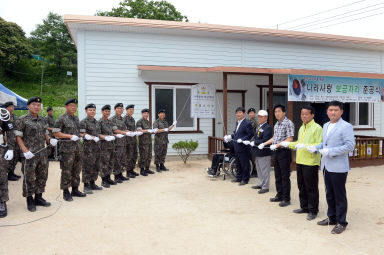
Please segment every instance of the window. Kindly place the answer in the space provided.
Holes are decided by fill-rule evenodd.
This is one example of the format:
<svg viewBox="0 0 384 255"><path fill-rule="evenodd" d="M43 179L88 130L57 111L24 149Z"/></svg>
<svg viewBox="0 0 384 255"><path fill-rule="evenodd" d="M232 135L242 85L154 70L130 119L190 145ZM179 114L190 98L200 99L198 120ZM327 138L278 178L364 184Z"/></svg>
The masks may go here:
<svg viewBox="0 0 384 255"><path fill-rule="evenodd" d="M345 111L344 115L346 115L344 118L351 123L354 127L363 128L372 128L373 126L373 119L372 115L373 111L373 103L362 102L356 103L358 102L354 103L346 103L344 107L344 111Z"/></svg>
<svg viewBox="0 0 384 255"><path fill-rule="evenodd" d="M190 102L191 90L189 86L175 86L161 85L159 86L152 86L152 122L158 118L157 113L160 109L165 109L166 113L166 121L171 125L177 118L177 127L176 131L197 131L197 119L190 117L191 106Z"/></svg>

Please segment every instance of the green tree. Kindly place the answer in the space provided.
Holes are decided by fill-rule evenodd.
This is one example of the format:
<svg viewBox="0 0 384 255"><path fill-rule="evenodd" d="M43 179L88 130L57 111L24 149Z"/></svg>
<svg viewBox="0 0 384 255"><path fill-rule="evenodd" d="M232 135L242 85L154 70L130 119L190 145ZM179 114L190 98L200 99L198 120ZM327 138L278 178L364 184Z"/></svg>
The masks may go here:
<svg viewBox="0 0 384 255"><path fill-rule="evenodd" d="M60 15L50 12L47 17L47 18L43 20L43 24L38 24L35 29L31 34L30 40L33 48L33 53L41 56L48 60L56 65L56 70L60 69L64 65L76 64L76 49L70 36L62 17Z"/></svg>
<svg viewBox="0 0 384 255"><path fill-rule="evenodd" d="M181 158L185 165L191 153L197 149L198 145L198 141L195 141L191 140L189 141L180 141L172 145L172 148L177 151L178 154Z"/></svg>
<svg viewBox="0 0 384 255"><path fill-rule="evenodd" d="M5 20L0 17L0 65L2 69L4 77L9 73L6 69L10 68L19 62L23 58L30 57L31 51L30 45L26 37L24 32L20 26L15 23L5 21Z"/></svg>
<svg viewBox="0 0 384 255"><path fill-rule="evenodd" d="M118 7L114 8L110 11L99 11L95 14L98 16L103 16L122 17L129 18L150 19L163 20L180 21L184 21L188 22L188 18L176 10L175 6L168 2L164 0L159 1L149 0L125 0L120 2Z"/></svg>

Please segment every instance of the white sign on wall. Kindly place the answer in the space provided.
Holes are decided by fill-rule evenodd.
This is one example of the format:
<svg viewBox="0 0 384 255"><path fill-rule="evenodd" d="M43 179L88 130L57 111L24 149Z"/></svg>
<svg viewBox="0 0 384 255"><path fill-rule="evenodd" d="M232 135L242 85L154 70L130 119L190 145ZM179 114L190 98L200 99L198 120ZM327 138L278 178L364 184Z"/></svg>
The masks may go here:
<svg viewBox="0 0 384 255"><path fill-rule="evenodd" d="M215 98L216 90L215 85L209 84L198 84L191 87L191 118L215 118L216 112L216 105Z"/></svg>

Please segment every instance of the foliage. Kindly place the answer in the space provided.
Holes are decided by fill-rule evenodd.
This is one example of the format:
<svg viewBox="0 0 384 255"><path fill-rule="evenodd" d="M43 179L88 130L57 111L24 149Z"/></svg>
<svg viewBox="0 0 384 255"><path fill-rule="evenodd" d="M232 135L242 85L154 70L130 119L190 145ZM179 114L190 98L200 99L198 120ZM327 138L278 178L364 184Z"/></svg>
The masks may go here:
<svg viewBox="0 0 384 255"><path fill-rule="evenodd" d="M50 12L45 20L44 19L42 24L38 24L35 30L31 32L30 42L31 42L33 53L43 57L48 61L54 63L58 71L63 65L69 65L76 64L76 50L63 19L60 15Z"/></svg>
<svg viewBox="0 0 384 255"><path fill-rule="evenodd" d="M3 75L8 75L8 69L12 68L16 64L20 62L20 60L26 57L30 57L31 49L27 39L24 32L21 27L14 23L6 21L0 17L0 65L3 71Z"/></svg>
<svg viewBox="0 0 384 255"><path fill-rule="evenodd" d="M176 150L178 154L181 158L183 161L185 165L191 153L197 149L198 145L198 141L194 141L190 140L191 141L180 141L172 145L172 148Z"/></svg>
<svg viewBox="0 0 384 255"><path fill-rule="evenodd" d="M180 21L184 21L188 22L188 18L176 10L175 6L168 2L164 0L159 1L149 0L123 0L116 9L114 8L110 11L99 11L95 14L98 16L107 16L120 17L131 18L150 19L163 20Z"/></svg>

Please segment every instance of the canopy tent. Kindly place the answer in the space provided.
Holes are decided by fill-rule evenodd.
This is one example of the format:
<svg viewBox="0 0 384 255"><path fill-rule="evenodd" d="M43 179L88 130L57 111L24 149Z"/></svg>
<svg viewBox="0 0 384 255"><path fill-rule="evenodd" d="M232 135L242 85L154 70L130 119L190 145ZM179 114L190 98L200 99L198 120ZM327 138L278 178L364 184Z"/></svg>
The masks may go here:
<svg viewBox="0 0 384 255"><path fill-rule="evenodd" d="M4 104L6 102L11 101L14 103L16 111L17 110L27 110L27 99L24 98L18 95L10 90L0 83L0 105Z"/></svg>

